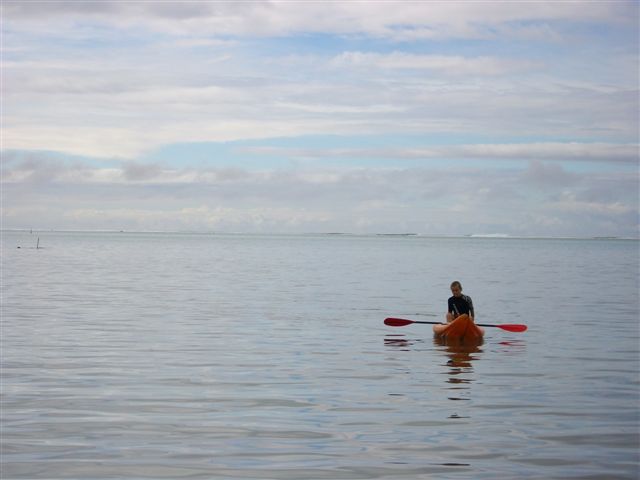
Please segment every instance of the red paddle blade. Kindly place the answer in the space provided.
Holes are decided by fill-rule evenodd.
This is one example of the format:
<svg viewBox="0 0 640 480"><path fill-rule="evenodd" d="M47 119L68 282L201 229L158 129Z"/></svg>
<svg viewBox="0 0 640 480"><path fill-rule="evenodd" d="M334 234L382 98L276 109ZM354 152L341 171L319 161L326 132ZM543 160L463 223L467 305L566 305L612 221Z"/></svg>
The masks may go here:
<svg viewBox="0 0 640 480"><path fill-rule="evenodd" d="M397 327L404 326L414 323L414 321L405 319L395 318L386 318L384 321L385 324L389 326Z"/></svg>
<svg viewBox="0 0 640 480"><path fill-rule="evenodd" d="M504 330L514 332L522 332L526 331L528 327L526 325L520 324L501 324L496 326Z"/></svg>

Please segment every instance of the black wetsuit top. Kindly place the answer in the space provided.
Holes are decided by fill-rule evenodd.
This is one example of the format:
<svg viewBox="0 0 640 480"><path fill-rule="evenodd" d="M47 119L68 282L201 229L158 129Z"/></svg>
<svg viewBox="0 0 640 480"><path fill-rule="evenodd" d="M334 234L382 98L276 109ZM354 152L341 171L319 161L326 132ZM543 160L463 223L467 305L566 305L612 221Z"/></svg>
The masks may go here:
<svg viewBox="0 0 640 480"><path fill-rule="evenodd" d="M473 305L472 300L469 296L463 295L459 297L453 296L448 299L448 311L453 314L454 318L460 315L465 314L475 317L474 313L474 309Z"/></svg>

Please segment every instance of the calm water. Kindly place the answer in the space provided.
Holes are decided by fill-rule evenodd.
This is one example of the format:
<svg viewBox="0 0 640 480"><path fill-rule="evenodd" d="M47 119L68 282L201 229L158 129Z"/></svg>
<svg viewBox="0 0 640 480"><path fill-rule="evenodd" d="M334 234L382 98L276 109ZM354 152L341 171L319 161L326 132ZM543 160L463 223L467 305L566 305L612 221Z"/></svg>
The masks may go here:
<svg viewBox="0 0 640 480"><path fill-rule="evenodd" d="M619 240L548 240L398 237L205 235L105 233L2 233L2 478L67 479L145 478L366 479L370 478L567 479L636 479L639 474L639 373L638 242ZM388 315L432 322L444 316L449 282L458 278L475 303L479 323L527 323L529 331L515 334L489 327L483 345L464 348L441 345L433 339L429 324L390 329L382 323Z"/></svg>

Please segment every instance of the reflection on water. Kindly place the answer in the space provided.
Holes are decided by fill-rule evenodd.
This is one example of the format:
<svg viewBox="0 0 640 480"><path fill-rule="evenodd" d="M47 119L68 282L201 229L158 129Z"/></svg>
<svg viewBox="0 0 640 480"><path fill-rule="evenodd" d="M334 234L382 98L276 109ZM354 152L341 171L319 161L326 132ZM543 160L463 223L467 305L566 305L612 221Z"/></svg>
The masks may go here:
<svg viewBox="0 0 640 480"><path fill-rule="evenodd" d="M423 343L423 340L421 339L410 338L403 334L389 334L384 337L384 342L385 346L395 350L404 351L411 351L411 347L417 343Z"/></svg>
<svg viewBox="0 0 640 480"><path fill-rule="evenodd" d="M449 359L446 363L447 371L443 373L448 376L447 383L451 385L446 388L450 390L448 399L452 401L469 401L471 396L471 385L475 380L473 366L473 362L479 359L482 352L481 346L483 342L464 342L447 340L441 337L434 336L434 345ZM455 413L448 418L469 418L469 416Z"/></svg>
<svg viewBox="0 0 640 480"><path fill-rule="evenodd" d="M522 339L514 339L506 341L502 341L498 343L499 348L498 352L505 355L520 355L526 353L526 340Z"/></svg>
<svg viewBox="0 0 640 480"><path fill-rule="evenodd" d="M4 236L1 247L3 311L0 320L2 395L2 479L241 478L294 480L347 479L475 479L606 478L639 479L638 402L638 309L637 242L391 238L65 233L47 235L44 249L27 249L19 234ZM491 329L482 345L449 345L433 337L429 327L388 328L381 321L387 315L437 309L424 300L439 297L462 248L474 272L485 272L497 282L475 282L473 289L487 318L501 319L505 296L517 299L517 311L536 313L513 317L532 326L525 334ZM518 295L512 279L521 276L527 295ZM607 338L602 336L602 319L607 318ZM419 284L428 268L431 281Z"/></svg>
<svg viewBox="0 0 640 480"><path fill-rule="evenodd" d="M441 337L434 336L433 342L445 355L449 357L447 364L450 365L462 368L471 368L472 361L480 359L480 357L473 354L482 353L481 345L483 345L483 341L473 343L456 341L449 341Z"/></svg>

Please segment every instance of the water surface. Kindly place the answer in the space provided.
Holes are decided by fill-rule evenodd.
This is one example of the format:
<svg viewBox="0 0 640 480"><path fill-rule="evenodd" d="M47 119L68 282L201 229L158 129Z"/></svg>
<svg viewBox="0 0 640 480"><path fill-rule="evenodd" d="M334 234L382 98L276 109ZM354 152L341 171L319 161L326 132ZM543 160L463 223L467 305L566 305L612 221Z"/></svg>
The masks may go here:
<svg viewBox="0 0 640 480"><path fill-rule="evenodd" d="M637 479L639 474L638 241L617 240L562 240L300 235L296 236L99 233L2 232L2 479L221 478L290 479L445 478L493 479L566 478ZM449 283L457 278L473 298L479 323L527 323L527 333L511 333L489 327L483 344L460 347L437 342L426 324L393 329L382 324L387 315L438 322L445 311Z"/></svg>

